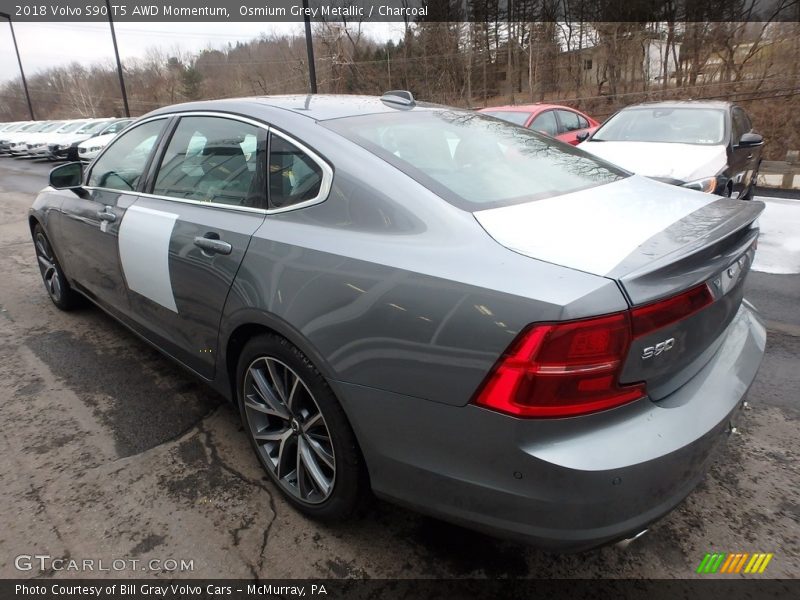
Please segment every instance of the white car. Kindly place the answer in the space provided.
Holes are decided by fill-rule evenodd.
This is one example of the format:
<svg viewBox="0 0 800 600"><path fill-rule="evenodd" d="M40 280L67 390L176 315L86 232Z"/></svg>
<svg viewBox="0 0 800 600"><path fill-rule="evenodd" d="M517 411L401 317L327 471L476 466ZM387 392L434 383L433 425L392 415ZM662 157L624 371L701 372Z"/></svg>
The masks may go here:
<svg viewBox="0 0 800 600"><path fill-rule="evenodd" d="M97 155L115 136L126 128L134 119L123 118L115 120L110 123L95 136L78 144L78 153L79 159L83 162L89 162L94 159Z"/></svg>
<svg viewBox="0 0 800 600"><path fill-rule="evenodd" d="M578 147L627 170L670 184L678 185L703 192L750 200L754 193L764 142L762 136L752 131L752 124L744 109L729 102L707 101L674 101L640 104L624 108L611 117L585 141Z"/></svg>
<svg viewBox="0 0 800 600"><path fill-rule="evenodd" d="M51 121L37 121L35 125L29 128L24 128L13 134L9 138L7 142L7 150L12 156L19 157L27 154L27 140L33 138L41 132L49 128L52 123Z"/></svg>
<svg viewBox="0 0 800 600"><path fill-rule="evenodd" d="M38 131L30 134L19 140L25 147L20 149L20 156L34 157L43 155L42 149L46 150L46 141L51 133L62 127L67 121L59 120L61 121L52 121Z"/></svg>
<svg viewBox="0 0 800 600"><path fill-rule="evenodd" d="M34 121L16 123L0 132L0 154L8 153L12 142L16 141L16 137L36 127L42 123Z"/></svg>

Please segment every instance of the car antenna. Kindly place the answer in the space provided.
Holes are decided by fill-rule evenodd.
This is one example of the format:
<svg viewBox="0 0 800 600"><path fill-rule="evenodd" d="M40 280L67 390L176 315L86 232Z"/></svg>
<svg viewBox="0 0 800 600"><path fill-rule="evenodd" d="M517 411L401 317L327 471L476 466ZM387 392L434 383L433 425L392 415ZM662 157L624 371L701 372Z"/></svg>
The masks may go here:
<svg viewBox="0 0 800 600"><path fill-rule="evenodd" d="M415 100L411 92L406 90L392 90L384 93L381 97L381 101L385 103L401 105L402 106L411 108L415 106Z"/></svg>

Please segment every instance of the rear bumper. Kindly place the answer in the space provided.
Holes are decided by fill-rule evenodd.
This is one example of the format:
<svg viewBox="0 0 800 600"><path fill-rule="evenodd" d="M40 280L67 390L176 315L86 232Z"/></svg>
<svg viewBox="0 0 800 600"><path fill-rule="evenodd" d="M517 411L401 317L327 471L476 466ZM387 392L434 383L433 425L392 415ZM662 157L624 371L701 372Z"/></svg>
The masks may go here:
<svg viewBox="0 0 800 600"><path fill-rule="evenodd" d="M578 418L543 420L521 420L473 406L452 406L339 382L333 382L362 447L375 494L427 513L486 532L561 551L576 551L631 536L675 507L701 480L716 448L729 431L763 358L766 334L753 309L745 302L728 328L725 341L710 362L689 382L658 403L645 399L617 409Z"/></svg>

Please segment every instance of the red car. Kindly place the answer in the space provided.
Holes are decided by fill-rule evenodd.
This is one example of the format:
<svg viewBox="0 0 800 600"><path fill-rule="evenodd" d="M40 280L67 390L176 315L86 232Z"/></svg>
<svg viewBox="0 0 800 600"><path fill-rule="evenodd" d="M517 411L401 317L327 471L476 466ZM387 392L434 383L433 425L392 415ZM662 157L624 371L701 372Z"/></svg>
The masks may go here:
<svg viewBox="0 0 800 600"><path fill-rule="evenodd" d="M595 120L581 112L565 106L548 104L531 104L527 105L512 105L482 108L479 112L522 126L535 130L575 146L586 137L578 139L578 135L585 132L589 135L601 124Z"/></svg>

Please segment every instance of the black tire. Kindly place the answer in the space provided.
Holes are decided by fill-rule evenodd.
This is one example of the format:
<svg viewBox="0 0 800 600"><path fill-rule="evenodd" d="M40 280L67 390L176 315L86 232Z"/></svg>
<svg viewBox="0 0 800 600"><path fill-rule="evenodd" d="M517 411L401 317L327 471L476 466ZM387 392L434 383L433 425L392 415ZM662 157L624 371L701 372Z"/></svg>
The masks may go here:
<svg viewBox="0 0 800 600"><path fill-rule="evenodd" d="M332 521L348 518L369 498L369 485L365 466L353 432L344 412L324 378L305 355L284 338L274 334L262 334L248 341L241 352L237 365L236 378L237 400L245 431L258 458L271 480L289 502L302 513L317 520ZM333 460L333 467L321 460L318 451L322 446L314 438L325 441L325 456ZM275 414L264 414L264 409L270 410L276 400L284 417ZM291 471L281 476L282 463L291 466L293 460L295 467L294 483ZM329 487L319 486L317 481L330 479ZM275 439L265 440L266 436L273 437L289 435L280 442ZM304 429L311 422L324 429ZM257 382L268 389L267 395ZM308 460L317 466L312 469ZM256 435L261 435L261 441L256 440Z"/></svg>
<svg viewBox="0 0 800 600"><path fill-rule="evenodd" d="M40 224L36 224L33 231L33 236L37 260L45 287L52 302L59 310L68 311L80 307L84 302L83 296L72 289L65 276L50 242Z"/></svg>
<svg viewBox="0 0 800 600"><path fill-rule="evenodd" d="M760 162L754 172L751 178L751 182L745 194L743 194L739 199L746 200L752 200L755 194L755 189L757 184L757 180L760 168Z"/></svg>

